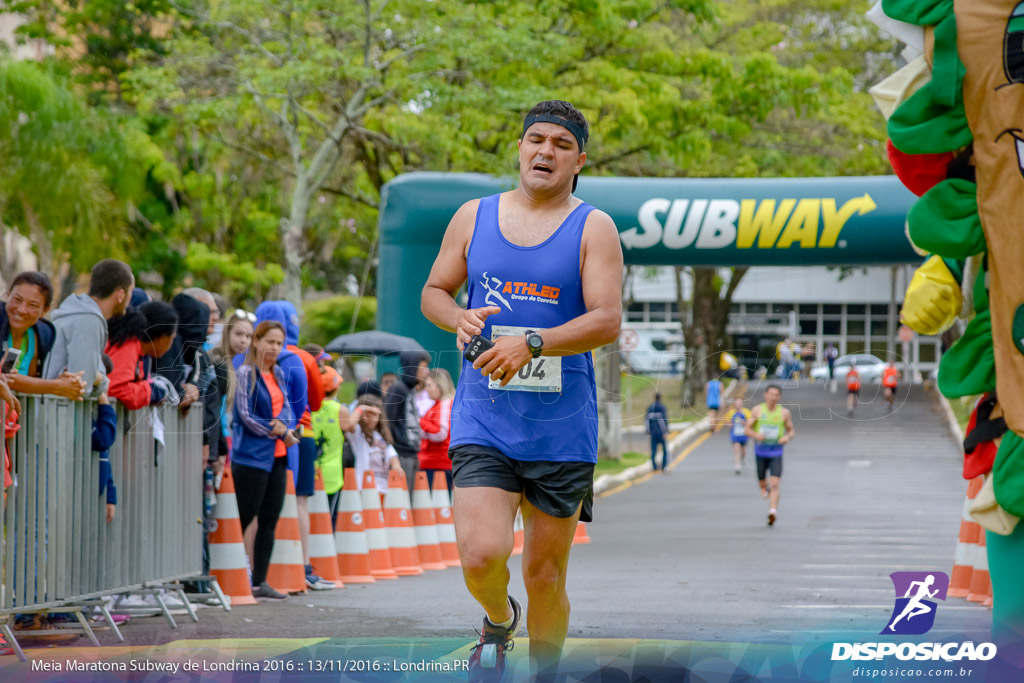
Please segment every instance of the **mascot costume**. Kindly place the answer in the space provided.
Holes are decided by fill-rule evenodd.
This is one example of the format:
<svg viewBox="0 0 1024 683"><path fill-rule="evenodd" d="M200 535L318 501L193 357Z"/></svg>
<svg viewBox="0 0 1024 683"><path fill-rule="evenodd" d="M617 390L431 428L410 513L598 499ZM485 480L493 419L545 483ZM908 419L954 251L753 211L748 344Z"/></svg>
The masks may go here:
<svg viewBox="0 0 1024 683"><path fill-rule="evenodd" d="M871 90L888 121L890 162L903 183L920 198L908 214L907 229L912 243L927 259L908 284L901 319L920 334L938 334L966 320L962 335L942 357L938 377L939 391L948 398L982 395L969 424L965 445L965 478L985 475L984 485L971 505L971 514L984 529L993 595L993 634L1020 654L1019 644L1024 640L1024 525L1018 522L1024 514L1024 2L1013 0L884 0L868 14L876 23L908 44L907 65Z"/></svg>

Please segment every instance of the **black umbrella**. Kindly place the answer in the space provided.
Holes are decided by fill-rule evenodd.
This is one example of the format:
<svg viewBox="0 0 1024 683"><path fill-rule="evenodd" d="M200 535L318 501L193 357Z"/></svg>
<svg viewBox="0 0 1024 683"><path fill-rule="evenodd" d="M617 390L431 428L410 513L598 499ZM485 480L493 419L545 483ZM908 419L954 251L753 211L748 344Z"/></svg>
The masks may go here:
<svg viewBox="0 0 1024 683"><path fill-rule="evenodd" d="M327 352L343 355L364 356L377 356L395 354L405 351L425 351L424 347L418 342L411 338L377 330L370 330L351 334L341 335L332 340L324 347Z"/></svg>

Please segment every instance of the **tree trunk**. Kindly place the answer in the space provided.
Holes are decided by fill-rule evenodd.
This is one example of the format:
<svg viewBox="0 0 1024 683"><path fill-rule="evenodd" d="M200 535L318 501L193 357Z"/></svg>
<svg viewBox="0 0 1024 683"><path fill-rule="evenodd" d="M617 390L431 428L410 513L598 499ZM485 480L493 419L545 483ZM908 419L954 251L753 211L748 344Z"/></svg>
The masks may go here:
<svg viewBox="0 0 1024 683"><path fill-rule="evenodd" d="M604 459L621 460L622 401L621 388L621 357L618 340L594 351L594 359L597 389L599 426L598 443L598 457Z"/></svg>
<svg viewBox="0 0 1024 683"><path fill-rule="evenodd" d="M3 281L4 290L19 272L20 258L20 234L16 231L7 227L0 220L0 245L2 249L0 253L0 277Z"/></svg>
<svg viewBox="0 0 1024 683"><path fill-rule="evenodd" d="M299 309L301 305L302 291L302 266L306 249L305 234L304 230L309 206L308 176L303 168L297 175L292 195L290 216L282 219L282 241L284 249L285 263L284 297Z"/></svg>
<svg viewBox="0 0 1024 683"><path fill-rule="evenodd" d="M707 381L719 375L719 354L727 349L728 336L726 330L734 292L749 268L733 268L729 282L724 288L718 277L717 269L710 267L692 268L693 289L692 294L692 319L688 324L684 316L682 323L684 340L686 348L686 372L683 379L682 401L684 409L697 405ZM682 280L677 267L677 298L682 313Z"/></svg>

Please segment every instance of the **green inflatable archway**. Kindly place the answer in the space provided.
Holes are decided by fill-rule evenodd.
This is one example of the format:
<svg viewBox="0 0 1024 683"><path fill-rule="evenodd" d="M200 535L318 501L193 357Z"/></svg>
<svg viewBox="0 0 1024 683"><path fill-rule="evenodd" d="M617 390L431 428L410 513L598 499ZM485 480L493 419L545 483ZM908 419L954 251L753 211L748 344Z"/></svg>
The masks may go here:
<svg viewBox="0 0 1024 683"><path fill-rule="evenodd" d="M922 260L911 247L904 230L906 214L916 199L894 175L864 177L751 179L650 179L581 177L576 195L608 213L619 228L626 264L712 266L870 265L907 263ZM455 375L459 370L459 357L453 335L438 329L420 314L420 293L451 217L463 202L513 188L516 181L475 174L417 173L400 176L383 187L380 217L380 264L378 270L378 328L414 338L435 354L436 361Z"/></svg>

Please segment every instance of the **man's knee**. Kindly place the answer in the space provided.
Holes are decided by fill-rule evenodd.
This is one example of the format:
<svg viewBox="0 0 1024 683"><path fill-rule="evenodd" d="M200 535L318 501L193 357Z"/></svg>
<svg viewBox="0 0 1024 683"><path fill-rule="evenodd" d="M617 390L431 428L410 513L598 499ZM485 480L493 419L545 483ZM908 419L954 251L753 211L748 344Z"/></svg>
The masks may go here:
<svg viewBox="0 0 1024 683"><path fill-rule="evenodd" d="M567 564L560 562L553 558L543 558L523 564L523 578L527 593L535 599L540 596L557 594L563 591L565 587Z"/></svg>
<svg viewBox="0 0 1024 683"><path fill-rule="evenodd" d="M474 577L484 578L506 566L509 557L512 549L511 545L489 543L468 548L464 547L460 548L460 557L464 574Z"/></svg>

